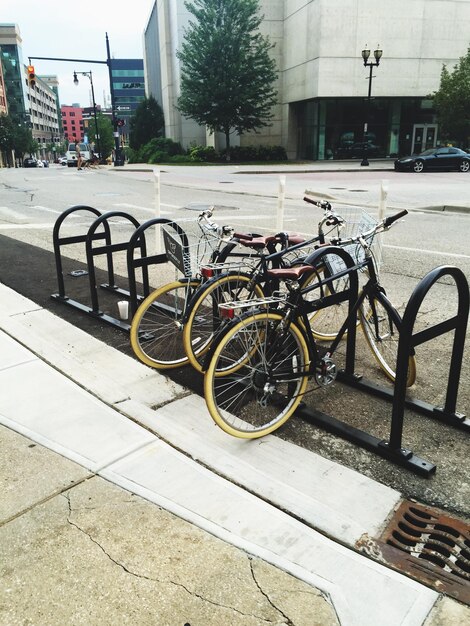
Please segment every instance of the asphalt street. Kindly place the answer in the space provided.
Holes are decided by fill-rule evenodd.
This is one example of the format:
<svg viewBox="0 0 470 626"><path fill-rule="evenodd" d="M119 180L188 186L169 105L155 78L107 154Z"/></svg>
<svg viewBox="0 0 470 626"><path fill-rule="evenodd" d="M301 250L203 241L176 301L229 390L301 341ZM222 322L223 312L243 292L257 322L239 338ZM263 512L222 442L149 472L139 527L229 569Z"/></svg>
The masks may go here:
<svg viewBox="0 0 470 626"><path fill-rule="evenodd" d="M283 228L307 234L315 231L321 212L301 203L305 191L320 198L329 198L338 209L359 205L376 217L381 185L387 192L387 215L401 208L410 209L410 215L385 235L381 278L391 300L402 313L413 290L427 272L439 265L456 265L470 279L470 251L467 243L470 230L470 176L458 173L398 174L384 167L363 172L356 164L328 172L328 164L314 168L303 165L272 168L202 167L160 168L161 216L190 219L204 206L215 205L217 221L255 230L274 230L278 224L278 195L281 175L286 177ZM118 238L128 239L132 230L122 213L132 214L142 223L156 215L156 178L153 172L130 167L84 172L54 166L43 170L1 170L0 245L1 279L5 284L116 348L130 354L127 335L49 299L57 289L51 231L62 210L77 204L92 206L101 212L116 211L113 223ZM277 434L281 438L317 452L401 491L406 497L443 508L465 519L470 520L470 462L468 434L408 411L405 420L404 443L418 455L437 464L437 474L429 479L421 478L317 428L307 421L293 417ZM338 385L312 393L308 400L316 408L377 436L387 438L390 421L390 406L382 401ZM411 392L414 397L438 406L444 401L452 337L447 335L420 346L417 354L418 382ZM435 286L426 299L417 321L419 330L447 318L457 307L456 289L446 278ZM467 337L457 409L463 413L470 414L470 363ZM364 348L358 347L358 369L372 379L384 383ZM67 251L66 271L86 268L83 246L75 245ZM201 379L186 367L171 373L173 379L197 391L201 390ZM69 220L67 235L87 232L90 217L82 216ZM70 279L69 285L77 299L88 297L88 285L81 279ZM151 276L154 286L171 279L172 269L159 267ZM99 293L104 308L117 315L115 297ZM126 273L124 259L116 254L116 271L125 283ZM105 273L98 275L98 283L106 278ZM103 261L97 261L97 268L104 269Z"/></svg>

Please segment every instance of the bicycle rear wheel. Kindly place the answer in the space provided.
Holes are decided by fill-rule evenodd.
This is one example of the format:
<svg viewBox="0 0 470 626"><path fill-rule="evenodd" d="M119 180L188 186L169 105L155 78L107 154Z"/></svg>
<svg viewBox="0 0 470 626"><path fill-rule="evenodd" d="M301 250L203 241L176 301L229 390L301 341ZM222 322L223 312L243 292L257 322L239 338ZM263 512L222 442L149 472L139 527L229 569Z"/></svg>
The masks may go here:
<svg viewBox="0 0 470 626"><path fill-rule="evenodd" d="M257 438L272 432L288 420L300 402L307 386L309 365L309 353L304 334L298 326L291 324L287 327L283 323L283 315L271 312L259 312L242 319L220 337L205 377L204 384L205 399L210 413L216 424L229 434L243 438Z"/></svg>
<svg viewBox="0 0 470 626"><path fill-rule="evenodd" d="M201 372L205 357L214 336L224 326L224 321L219 315L218 305L232 301L247 300L254 297L262 297L264 293L260 285L251 285L251 276L239 274L232 274L220 277L201 286L192 299L189 309L189 314L184 325L183 340L185 350L191 364L197 371Z"/></svg>
<svg viewBox="0 0 470 626"><path fill-rule="evenodd" d="M388 378L394 382L396 377L396 366L398 350L399 330L401 323L400 315L384 295L377 295L370 299L366 298L359 310L359 319L368 344L379 365ZM408 362L407 387L412 386L416 379L416 362L414 356L410 356Z"/></svg>
<svg viewBox="0 0 470 626"><path fill-rule="evenodd" d="M185 351L182 338L183 320L188 304L196 289L200 284L199 279L189 281L174 281L158 289L147 297L140 305L132 321L130 335L131 345L135 354L142 362L151 367L159 369L175 368L188 363L188 358Z"/></svg>

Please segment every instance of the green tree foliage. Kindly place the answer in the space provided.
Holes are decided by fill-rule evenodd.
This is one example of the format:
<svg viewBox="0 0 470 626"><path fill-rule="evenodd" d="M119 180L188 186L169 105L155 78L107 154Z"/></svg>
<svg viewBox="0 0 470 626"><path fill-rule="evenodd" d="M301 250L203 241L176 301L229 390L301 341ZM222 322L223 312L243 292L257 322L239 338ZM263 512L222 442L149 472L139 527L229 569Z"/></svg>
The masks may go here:
<svg viewBox="0 0 470 626"><path fill-rule="evenodd" d="M5 152L10 150L13 148L14 134L14 129L12 121L10 117L6 115L2 114L0 117L0 150Z"/></svg>
<svg viewBox="0 0 470 626"><path fill-rule="evenodd" d="M162 108L152 96L145 98L138 106L130 121L130 146L133 150L137 150L149 142L152 138L163 137L164 119Z"/></svg>
<svg viewBox="0 0 470 626"><path fill-rule="evenodd" d="M449 139L457 139L461 146L468 147L470 134L470 47L466 55L460 58L459 62L450 72L444 64L441 73L441 77L439 90L433 94L433 102L437 113L442 137Z"/></svg>
<svg viewBox="0 0 470 626"><path fill-rule="evenodd" d="M32 133L30 129L23 125L19 125L15 123L11 116L7 115L0 115L0 150L6 152L14 150L17 157L21 158L25 153L33 154L37 152L39 145L37 141L33 139Z"/></svg>
<svg viewBox="0 0 470 626"><path fill-rule="evenodd" d="M177 55L181 62L181 94L178 100L178 108L183 115L205 125L212 131L225 133L228 161L230 157L230 132L254 131L268 125L273 116L272 108L276 101L276 93L272 85L277 75L275 61L269 57L269 52L274 46L267 37L262 36L258 29L263 17L259 14L258 0L194 0L184 4L195 19L190 21L182 46Z"/></svg>
<svg viewBox="0 0 470 626"><path fill-rule="evenodd" d="M113 129L111 120L100 112L97 112L97 120L99 133L100 137L99 141L99 145L101 152L101 158L106 159L111 153L114 148L115 144L113 133ZM97 153L98 150L98 143L96 138L95 123L94 116L90 121L88 130L89 142L94 144L94 148Z"/></svg>

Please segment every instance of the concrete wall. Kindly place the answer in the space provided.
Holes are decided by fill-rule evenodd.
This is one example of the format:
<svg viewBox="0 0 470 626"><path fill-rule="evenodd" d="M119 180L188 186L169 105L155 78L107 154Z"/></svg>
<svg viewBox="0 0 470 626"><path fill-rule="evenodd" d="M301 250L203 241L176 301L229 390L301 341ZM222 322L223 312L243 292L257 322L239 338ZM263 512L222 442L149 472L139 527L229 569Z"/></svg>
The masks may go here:
<svg viewBox="0 0 470 626"><path fill-rule="evenodd" d="M363 97L367 92L368 70L361 64L361 50L367 46L372 51L378 46L384 51L379 70L375 70L374 96L425 96L438 88L443 62L452 67L467 50L470 40L470 2L465 0L337 0L285 0L283 75L283 102L292 102L319 97Z"/></svg>
<svg viewBox="0 0 470 626"><path fill-rule="evenodd" d="M260 30L276 44L272 52L280 70L276 86L279 96L271 126L242 136L240 144L282 144L290 151L295 145L296 120L289 104L300 101L328 97L363 97L367 95L369 70L362 63L361 50L367 46L372 51L378 46L384 51L380 67L374 70L373 95L385 97L424 97L438 88L443 62L451 68L466 52L470 42L470 0L260 0L261 13L265 16ZM206 144L206 130L189 120L182 119L175 107L179 91L179 64L175 51L180 47L189 17L182 0L156 0L159 29L159 49L162 87L162 104L165 116L167 135L187 145L191 142Z"/></svg>

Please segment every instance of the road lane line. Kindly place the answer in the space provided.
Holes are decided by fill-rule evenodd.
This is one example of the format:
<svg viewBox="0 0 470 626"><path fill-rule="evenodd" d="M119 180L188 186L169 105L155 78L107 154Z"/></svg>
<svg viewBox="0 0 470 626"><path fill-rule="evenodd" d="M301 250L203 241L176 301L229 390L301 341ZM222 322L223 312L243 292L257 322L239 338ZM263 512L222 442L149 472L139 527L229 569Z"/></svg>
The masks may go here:
<svg viewBox="0 0 470 626"><path fill-rule="evenodd" d="M414 248L410 247L406 247L390 245L384 245L384 248L388 248L393 249L413 252L427 254L449 257L457 258L470 259L470 255L459 254L448 252L443 252L432 250Z"/></svg>

